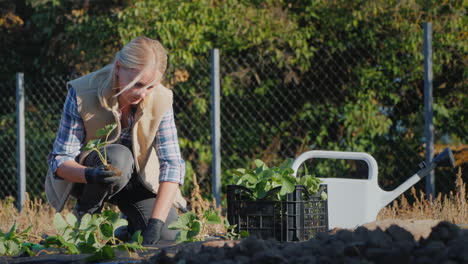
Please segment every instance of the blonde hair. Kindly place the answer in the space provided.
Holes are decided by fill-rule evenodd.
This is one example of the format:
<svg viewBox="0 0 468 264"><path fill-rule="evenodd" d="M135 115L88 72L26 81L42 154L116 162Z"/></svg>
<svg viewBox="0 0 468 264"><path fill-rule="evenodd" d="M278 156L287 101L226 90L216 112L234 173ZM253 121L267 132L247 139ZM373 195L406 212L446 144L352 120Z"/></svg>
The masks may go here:
<svg viewBox="0 0 468 264"><path fill-rule="evenodd" d="M115 96L119 95L132 87L141 79L144 72L149 69L153 69L157 77L150 83L147 86L158 84L162 79L165 73L167 66L167 52L159 41L144 37L136 37L127 44L118 52L116 54L113 61L119 61L123 67L130 69L135 69L139 71L139 73L136 78L125 87L116 87L115 68L114 66L110 73L110 78L112 81L113 89L119 89L118 93Z"/></svg>

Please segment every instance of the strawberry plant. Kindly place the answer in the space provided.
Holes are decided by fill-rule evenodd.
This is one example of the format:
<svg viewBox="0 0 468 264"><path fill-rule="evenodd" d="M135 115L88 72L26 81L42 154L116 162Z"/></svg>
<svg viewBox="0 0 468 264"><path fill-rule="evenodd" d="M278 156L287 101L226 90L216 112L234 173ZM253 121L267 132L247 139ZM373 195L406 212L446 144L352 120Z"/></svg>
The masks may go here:
<svg viewBox="0 0 468 264"><path fill-rule="evenodd" d="M242 230L238 233L235 231L237 226L238 225L231 225L228 220L227 217L224 221L224 227L226 230L226 236L225 234L226 239L233 240L235 240L248 237L250 235L248 231Z"/></svg>
<svg viewBox="0 0 468 264"><path fill-rule="evenodd" d="M29 233L31 226L21 232L16 232L16 222L7 233L0 232L0 255L15 256L25 253L31 256L35 255L34 250L53 247L66 249L65 254L92 254L85 260L90 261L97 261L115 258L115 250L122 250L129 253L139 250L146 250L142 245L143 238L138 230L132 237L133 242L129 243L122 241L115 237L115 233L116 229L127 224L127 220L119 218L119 214L110 210L106 210L101 214L96 214L92 215L88 214L84 215L80 221L71 213L67 214L64 219L58 212L55 216L53 222L58 235L48 237L42 241L43 245L26 242L33 235Z"/></svg>
<svg viewBox="0 0 468 264"><path fill-rule="evenodd" d="M27 242L27 238L33 236L33 235L28 232L33 228L30 226L26 229L18 233L16 229L16 221L11 227L7 233L3 233L0 229L0 255L13 256L19 255L25 253L31 256L36 255L32 250L43 248L43 246L36 244Z"/></svg>
<svg viewBox="0 0 468 264"><path fill-rule="evenodd" d="M201 220L194 212L189 212L185 213L179 217L177 221L170 224L168 228L173 230L180 229L180 230L176 236L176 242L178 243L198 241L202 241L203 239L199 234L203 232L206 228L206 224L221 224L221 220L217 213L214 209L210 209L204 212Z"/></svg>
<svg viewBox="0 0 468 264"><path fill-rule="evenodd" d="M96 151L102 163L106 166L108 166L107 159L107 154L105 148L102 147L106 146L108 143L108 139L111 132L117 127L117 126L116 122L111 124L107 125L103 128L100 129L96 131L96 136L98 139L91 140L87 143L83 149L85 151ZM105 141L101 143L101 138L102 138L105 137ZM99 149L103 148L103 154Z"/></svg>
<svg viewBox="0 0 468 264"><path fill-rule="evenodd" d="M126 243L115 237L115 230L120 227L128 224L127 220L119 218L119 214L110 210L105 210L102 215L96 214L93 215L87 214L82 217L81 221L77 221L76 217L70 213L64 218L59 214L55 214L54 225L58 234L55 236L50 236L45 239L44 246L49 247L53 246L66 249L66 254L80 254L84 253L93 254L86 260L91 261L95 261L115 258L115 249L129 252L133 252L146 249L141 244L143 239L139 231L134 234L132 238L134 242L130 243Z"/></svg>
<svg viewBox="0 0 468 264"><path fill-rule="evenodd" d="M267 192L277 187L280 187L280 191L278 195L278 199L282 199L285 195L293 192L295 188L295 185L301 185L305 186L309 194L316 194L319 189L321 180L311 175L305 175L301 177L297 177L293 176L294 170L290 168L293 161L292 159L288 159L284 164L278 167L273 167L269 168L263 161L257 159L255 162L256 168L252 169L247 169L241 168L234 171L234 174L238 176L239 178L236 185L241 185L246 187L253 191L253 195L258 199L262 199L266 196ZM321 192L322 199L327 199L326 192Z"/></svg>

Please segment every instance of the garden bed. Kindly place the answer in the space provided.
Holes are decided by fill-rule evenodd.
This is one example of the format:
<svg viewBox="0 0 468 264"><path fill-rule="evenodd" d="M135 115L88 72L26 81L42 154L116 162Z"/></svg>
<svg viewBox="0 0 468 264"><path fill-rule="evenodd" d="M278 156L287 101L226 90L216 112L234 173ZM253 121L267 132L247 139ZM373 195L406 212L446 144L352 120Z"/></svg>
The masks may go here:
<svg viewBox="0 0 468 264"><path fill-rule="evenodd" d="M387 226L388 223L374 223L376 229L372 230L362 226L354 230L336 230L335 234L323 233L318 234L316 238L303 242L296 242L282 243L271 240L261 240L251 237L243 240L239 243L222 246L219 241L215 246L210 245L202 246L197 252L193 249L189 251L181 250L174 256L163 251L150 259L147 263L162 263L166 264L179 263L182 259L185 264L230 263L364 263L468 263L468 231L448 222L441 222L431 228L435 222L427 221L425 227L432 231L427 233L427 237L420 233L420 239L416 240L412 232L396 224ZM398 220L399 224L416 227L417 223L405 223ZM424 228L418 227L419 233Z"/></svg>
<svg viewBox="0 0 468 264"><path fill-rule="evenodd" d="M468 231L448 222L442 222L434 220L386 220L370 223L352 230L342 229L335 229L328 233L319 233L315 239L302 242L279 242L271 240L262 240L251 237L240 241L218 240L177 244L166 241L159 243L157 247L148 248L148 251L135 253L128 255L123 252L117 254L117 259L103 261L99 263L178 263L183 259L185 264L194 263L310 263L361 263L365 261L373 263L468 263ZM32 257L0 257L0 264L7 263L23 264L28 263L85 263L86 254L78 255L68 255L62 254L57 250L50 250L51 256L44 252L38 256Z"/></svg>

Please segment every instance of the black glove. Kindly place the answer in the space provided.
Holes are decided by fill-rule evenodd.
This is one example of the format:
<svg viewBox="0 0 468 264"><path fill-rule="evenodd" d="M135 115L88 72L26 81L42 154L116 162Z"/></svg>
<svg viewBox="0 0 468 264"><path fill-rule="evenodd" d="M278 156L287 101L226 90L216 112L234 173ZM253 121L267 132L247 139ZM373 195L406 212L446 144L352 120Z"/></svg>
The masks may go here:
<svg viewBox="0 0 468 264"><path fill-rule="evenodd" d="M162 221L158 219L154 218L150 218L147 226L142 234L143 238L143 245L155 245L160 239L162 228L163 227L165 223Z"/></svg>
<svg viewBox="0 0 468 264"><path fill-rule="evenodd" d="M85 176L87 183L92 184L96 184L96 183L108 185L111 184L116 183L120 180L120 176L113 176L117 174L113 171L109 171L105 170L104 165L100 165L100 166L93 168L85 168Z"/></svg>

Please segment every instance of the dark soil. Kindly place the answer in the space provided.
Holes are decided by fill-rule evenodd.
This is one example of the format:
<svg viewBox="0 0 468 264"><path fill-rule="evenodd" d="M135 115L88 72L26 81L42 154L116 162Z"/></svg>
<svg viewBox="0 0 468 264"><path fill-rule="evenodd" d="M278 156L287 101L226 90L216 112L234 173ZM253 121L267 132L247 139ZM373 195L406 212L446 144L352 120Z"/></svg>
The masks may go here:
<svg viewBox="0 0 468 264"><path fill-rule="evenodd" d="M247 238L237 243L232 242L221 247L206 243L198 246L182 248L176 252L163 249L161 253L151 258L147 263L173 264L177 263L192 264L224 263L228 264L241 263L351 263L369 263L396 264L413 263L419 264L428 263L468 263L468 230L461 229L457 226L448 222L442 222L432 228L430 235L417 241L410 232L396 225L392 225L384 231L379 228L371 230L364 227L360 227L353 231L341 230L332 235L325 233L319 233L315 238L305 242L283 243L272 241L260 240L254 237Z"/></svg>

